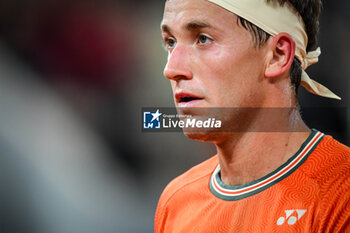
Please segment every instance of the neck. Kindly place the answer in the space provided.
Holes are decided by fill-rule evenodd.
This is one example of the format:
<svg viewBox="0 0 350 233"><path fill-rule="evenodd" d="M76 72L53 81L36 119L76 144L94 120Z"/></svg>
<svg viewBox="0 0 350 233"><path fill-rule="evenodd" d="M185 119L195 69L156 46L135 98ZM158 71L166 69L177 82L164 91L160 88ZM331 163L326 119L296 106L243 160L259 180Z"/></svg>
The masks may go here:
<svg viewBox="0 0 350 233"><path fill-rule="evenodd" d="M251 124L256 126L250 127L248 131L228 134L224 139L215 143L217 149L221 170L221 179L226 184L234 186L243 184L260 178L268 174L276 169L292 157L309 135L310 131L301 118L299 113L296 109L295 112L290 113L287 118L281 114L277 115L280 119L274 119L273 122L279 122L284 125L285 131L267 132L260 132L256 125L263 125L257 121ZM267 118L261 117L259 119L266 122ZM288 119L283 122L277 120Z"/></svg>

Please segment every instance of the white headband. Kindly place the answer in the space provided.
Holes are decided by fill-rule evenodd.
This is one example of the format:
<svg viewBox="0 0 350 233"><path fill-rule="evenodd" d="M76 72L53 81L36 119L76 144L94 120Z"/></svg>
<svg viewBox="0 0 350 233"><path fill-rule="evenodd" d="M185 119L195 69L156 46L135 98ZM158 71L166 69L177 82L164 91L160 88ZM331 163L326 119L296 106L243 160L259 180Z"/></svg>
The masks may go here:
<svg viewBox="0 0 350 233"><path fill-rule="evenodd" d="M266 0L208 0L208 1L218 5L231 12L241 17L254 24L269 34L275 36L283 32L288 33L293 39L296 45L295 52L295 56L301 63L302 69L301 84L305 89L314 94L325 97L337 99L341 99L327 88L313 80L309 77L305 71L306 68L311 65L318 62L318 58L321 53L320 48L319 48L306 54L306 49L308 41L307 35L304 29L304 23L300 15L288 1L282 7L278 2L272 3L274 2L267 3Z"/></svg>

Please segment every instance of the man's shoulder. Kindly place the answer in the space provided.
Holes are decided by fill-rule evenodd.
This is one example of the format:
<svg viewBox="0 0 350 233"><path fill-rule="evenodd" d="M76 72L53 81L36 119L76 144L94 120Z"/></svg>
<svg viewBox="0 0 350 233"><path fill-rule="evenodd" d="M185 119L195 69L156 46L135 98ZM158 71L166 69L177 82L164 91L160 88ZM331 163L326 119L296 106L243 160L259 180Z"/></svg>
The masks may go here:
<svg viewBox="0 0 350 233"><path fill-rule="evenodd" d="M338 185L348 189L350 188L350 148L347 146L339 142L332 137L327 135L322 140L312 153L310 155L305 164L301 169L304 174L315 181L321 189L329 189L334 188Z"/></svg>
<svg viewBox="0 0 350 233"><path fill-rule="evenodd" d="M349 220L350 196L350 148L334 139L330 136L325 136L307 160L302 170L307 176L315 182L315 190L318 194L312 198L317 201L317 217L315 220L315 224L319 226L325 232L339 232L333 229L343 226L346 226L346 224Z"/></svg>
<svg viewBox="0 0 350 233"><path fill-rule="evenodd" d="M193 167L181 175L172 180L166 187L163 192L161 196L161 201L163 202L167 202L176 192L197 182L201 182L201 180L206 178L210 176L218 164L218 159L216 155L207 160Z"/></svg>
<svg viewBox="0 0 350 233"><path fill-rule="evenodd" d="M308 165L309 163L308 169L304 169L304 172L308 173L312 173L314 177L321 177L328 174L334 172L339 173L339 169L346 169L343 171L350 171L350 148L334 139L332 136L326 135L319 144L308 159Z"/></svg>

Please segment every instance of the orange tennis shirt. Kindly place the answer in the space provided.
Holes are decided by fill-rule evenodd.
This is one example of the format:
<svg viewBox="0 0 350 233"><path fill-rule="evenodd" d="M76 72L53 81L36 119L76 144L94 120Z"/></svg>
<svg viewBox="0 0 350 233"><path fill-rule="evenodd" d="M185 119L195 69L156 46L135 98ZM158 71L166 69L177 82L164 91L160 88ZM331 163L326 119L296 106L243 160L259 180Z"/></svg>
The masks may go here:
<svg viewBox="0 0 350 233"><path fill-rule="evenodd" d="M220 178L220 171L217 155L191 169L175 179L166 187L161 196L158 205L155 218L155 233L191 233L266 232L312 232L333 233L340 232L345 233L350 231L350 148L316 130L312 130L310 135L297 152L287 162L271 173L260 179L240 186L230 186L223 183Z"/></svg>

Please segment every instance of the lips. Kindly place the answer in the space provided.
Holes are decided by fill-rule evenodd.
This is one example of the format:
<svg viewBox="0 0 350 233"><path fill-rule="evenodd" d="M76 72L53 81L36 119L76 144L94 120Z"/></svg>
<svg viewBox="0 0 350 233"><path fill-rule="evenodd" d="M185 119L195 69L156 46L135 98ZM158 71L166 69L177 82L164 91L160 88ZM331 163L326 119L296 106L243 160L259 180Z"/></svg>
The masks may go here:
<svg viewBox="0 0 350 233"><path fill-rule="evenodd" d="M182 105L187 104L193 103L203 99L203 98L200 97L190 93L183 92L179 92L175 94L175 98L177 103Z"/></svg>

